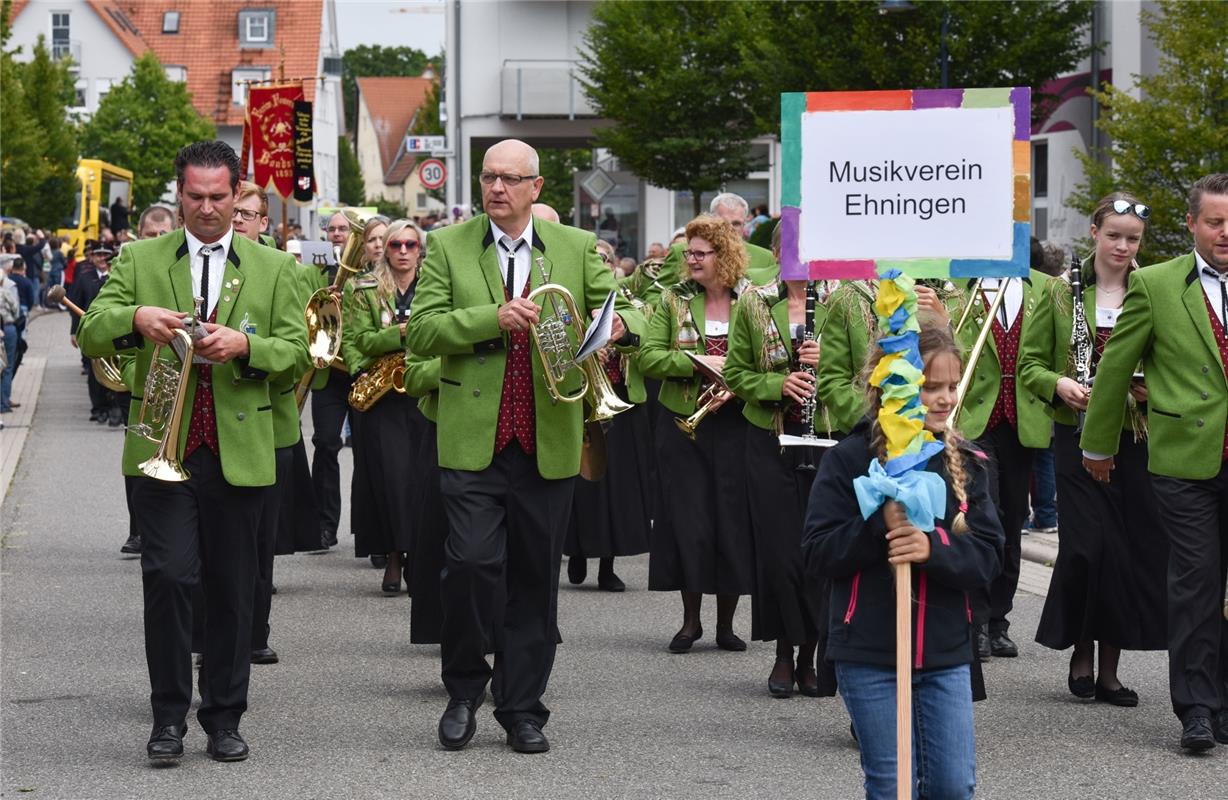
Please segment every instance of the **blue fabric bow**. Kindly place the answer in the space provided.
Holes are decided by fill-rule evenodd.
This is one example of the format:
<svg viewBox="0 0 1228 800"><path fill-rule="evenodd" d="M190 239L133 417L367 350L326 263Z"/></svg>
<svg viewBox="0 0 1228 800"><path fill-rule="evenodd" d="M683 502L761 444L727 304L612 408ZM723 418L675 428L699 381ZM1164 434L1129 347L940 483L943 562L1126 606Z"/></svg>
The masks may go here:
<svg viewBox="0 0 1228 800"><path fill-rule="evenodd" d="M853 482L856 495L863 518L868 519L889 499L894 499L902 504L911 523L923 531L932 531L935 527L935 520L944 517L946 504L946 484L942 477L935 473L922 470L911 470L895 476L889 475L876 458L870 462L867 475L855 478Z"/></svg>

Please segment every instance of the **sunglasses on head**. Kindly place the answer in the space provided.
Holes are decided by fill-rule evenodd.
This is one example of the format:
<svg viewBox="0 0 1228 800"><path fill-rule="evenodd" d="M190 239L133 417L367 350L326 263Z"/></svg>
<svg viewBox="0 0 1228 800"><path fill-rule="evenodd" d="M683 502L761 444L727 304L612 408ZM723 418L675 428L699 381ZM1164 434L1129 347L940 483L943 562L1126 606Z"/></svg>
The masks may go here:
<svg viewBox="0 0 1228 800"><path fill-rule="evenodd" d="M1132 203L1123 199L1113 201L1112 210L1117 214L1123 214L1132 213L1140 219L1145 221L1149 218L1150 210L1147 205L1140 203Z"/></svg>

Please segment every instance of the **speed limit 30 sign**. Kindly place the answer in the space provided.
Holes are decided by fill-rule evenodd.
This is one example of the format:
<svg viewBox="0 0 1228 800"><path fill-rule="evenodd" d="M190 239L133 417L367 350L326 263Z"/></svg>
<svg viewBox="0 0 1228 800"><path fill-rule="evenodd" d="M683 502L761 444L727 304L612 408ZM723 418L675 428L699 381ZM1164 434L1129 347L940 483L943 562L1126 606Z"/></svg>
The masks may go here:
<svg viewBox="0 0 1228 800"><path fill-rule="evenodd" d="M432 158L422 162L418 169L418 176L423 187L430 190L439 189L445 184L447 175L446 167L442 161Z"/></svg>

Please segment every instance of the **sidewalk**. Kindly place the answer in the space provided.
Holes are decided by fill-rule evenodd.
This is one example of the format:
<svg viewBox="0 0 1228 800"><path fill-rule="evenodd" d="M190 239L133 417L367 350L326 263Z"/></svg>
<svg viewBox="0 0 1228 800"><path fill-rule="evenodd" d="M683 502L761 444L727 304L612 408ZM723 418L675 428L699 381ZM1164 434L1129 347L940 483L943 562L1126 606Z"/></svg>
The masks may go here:
<svg viewBox="0 0 1228 800"><path fill-rule="evenodd" d="M1030 533L1023 535L1021 543L1021 550L1023 559L1046 566L1052 567L1057 558L1059 538L1058 533Z"/></svg>
<svg viewBox="0 0 1228 800"><path fill-rule="evenodd" d="M68 313L36 309L30 316L25 334L28 350L13 381L11 400L20 406L8 414L0 415L4 427L0 432L0 502L6 497L32 424L42 384L47 354L57 335L68 336Z"/></svg>

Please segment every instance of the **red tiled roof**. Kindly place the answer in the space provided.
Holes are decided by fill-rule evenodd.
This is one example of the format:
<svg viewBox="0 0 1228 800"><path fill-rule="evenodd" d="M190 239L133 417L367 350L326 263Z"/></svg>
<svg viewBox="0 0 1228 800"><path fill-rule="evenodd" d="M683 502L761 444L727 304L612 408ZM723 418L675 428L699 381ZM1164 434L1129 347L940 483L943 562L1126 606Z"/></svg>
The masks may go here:
<svg viewBox="0 0 1228 800"><path fill-rule="evenodd" d="M399 157L404 138L416 112L425 100L433 83L432 79L420 77L359 77L357 83L360 97L366 104L374 125L380 152L382 168L385 174L385 183L401 183L416 162L412 156L407 159ZM408 159L409 167L399 179L393 180L394 175Z"/></svg>

